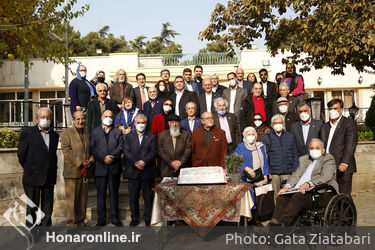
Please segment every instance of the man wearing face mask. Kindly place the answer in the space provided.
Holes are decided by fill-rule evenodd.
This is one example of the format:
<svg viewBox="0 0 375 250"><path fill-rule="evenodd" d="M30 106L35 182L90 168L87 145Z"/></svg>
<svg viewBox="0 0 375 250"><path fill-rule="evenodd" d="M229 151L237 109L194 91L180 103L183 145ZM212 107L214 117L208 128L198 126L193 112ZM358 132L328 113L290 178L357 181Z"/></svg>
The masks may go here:
<svg viewBox="0 0 375 250"><path fill-rule="evenodd" d="M321 131L321 138L326 146L326 151L334 156L336 162L337 172L337 181L339 185L340 193L351 194L352 188L352 176L356 171L356 164L354 155L358 141L358 128L356 123L352 119L344 117L343 115L344 104L342 100L338 99L334 99L327 103L329 111L329 121L322 126Z"/></svg>
<svg viewBox="0 0 375 250"><path fill-rule="evenodd" d="M135 100L135 96L133 88L131 84L127 82L127 75L125 71L126 70L120 69L116 71L116 77L115 81L109 91L110 98L115 101L119 108L122 109L124 108L122 103L125 97L129 97L133 100Z"/></svg>
<svg viewBox="0 0 375 250"><path fill-rule="evenodd" d="M300 120L292 124L291 128L291 132L292 132L295 138L299 155L302 156L308 154L307 146L308 146L312 138L320 138L320 130L323 125L322 121L313 119L312 120L310 107L304 102L299 104L298 105L298 111Z"/></svg>
<svg viewBox="0 0 375 250"><path fill-rule="evenodd" d="M297 121L299 120L299 116L296 114L288 111L289 107L289 103L286 97L280 97L277 99L278 113L282 115L283 115L285 119L285 123L286 131L291 132L291 125Z"/></svg>
<svg viewBox="0 0 375 250"><path fill-rule="evenodd" d="M165 89L166 92L173 93L174 91L174 83L172 82L170 82L170 71L167 69L163 69L160 73L160 75L163 81L165 82L166 86L163 86ZM164 89L162 90L160 91L164 91Z"/></svg>
<svg viewBox="0 0 375 250"><path fill-rule="evenodd" d="M188 102L185 106L186 113L189 116L181 121L181 129L187 131L190 135L191 136L194 130L202 126L202 124L200 118L196 117L197 109L197 105L193 102Z"/></svg>
<svg viewBox="0 0 375 250"><path fill-rule="evenodd" d="M139 201L140 192L142 189L142 193L144 201L144 214L143 216L146 226L150 226L152 203L152 189L154 186L155 172L156 166L155 161L157 153L157 147L156 136L146 131L147 117L142 114L138 114L135 119L136 131L126 135L126 137L123 150L125 162L124 177L128 179L128 186L130 203L131 215L132 220L129 226L134 227L138 225L140 220Z"/></svg>
<svg viewBox="0 0 375 250"><path fill-rule="evenodd" d="M40 108L37 113L37 118L38 124L35 126L26 128L22 130L19 140L17 156L20 164L24 171L22 181L25 193L37 206L41 205L42 210L46 216L41 220L40 225L45 226L52 226L51 216L53 211L53 205L54 185L56 184L57 166L57 154L56 154L59 136L51 127L52 111L48 108ZM36 219L36 211L28 206L27 208L26 215ZM33 222L27 220L26 223L27 227L33 226Z"/></svg>
<svg viewBox="0 0 375 250"><path fill-rule="evenodd" d="M228 102L227 111L227 112L236 114L237 121L240 121L240 114L243 100L247 97L248 94L246 90L242 88L239 88L237 85L236 73L232 72L231 72L227 74L227 78L229 82L229 88L224 90L223 93L222 97Z"/></svg>
<svg viewBox="0 0 375 250"><path fill-rule="evenodd" d="M161 113L162 111L162 104L163 100L161 98L157 97L157 91L156 87L150 87L148 89L148 93L149 99L148 101L144 103L144 109L143 113L146 115L148 122L148 124L147 129L150 130L154 116Z"/></svg>
<svg viewBox="0 0 375 250"><path fill-rule="evenodd" d="M237 120L234 114L226 112L227 102L226 100L220 97L220 98L215 99L214 104L214 108L215 106L216 113L213 114L215 127L219 128L225 131L227 141L228 145L228 153L231 154L235 150L238 143L240 143L240 139L239 128Z"/></svg>
<svg viewBox="0 0 375 250"><path fill-rule="evenodd" d="M121 130L113 127L113 120L114 116L111 110L105 110L102 115L102 125L93 129L91 133L90 144L90 152L94 155L95 163L95 181L97 192L97 213L98 215L97 226L105 226L106 224L107 213L106 206L107 186L109 186L110 204L110 211L111 221L113 225L120 227L123 225L119 218L118 197L120 181L120 177L122 170L121 156L122 152L123 140L122 136L123 134Z"/></svg>
<svg viewBox="0 0 375 250"><path fill-rule="evenodd" d="M272 180L272 186L274 191L275 197L275 202L277 194L280 189L280 186L283 181L287 180L290 175L297 169L298 165L298 153L295 141L293 134L285 130L285 125L284 116L277 114L271 118L271 126L273 129L269 134L262 136L262 142L266 147L270 170L270 177Z"/></svg>
<svg viewBox="0 0 375 250"><path fill-rule="evenodd" d="M333 156L325 152L324 145L320 139L314 138L309 144L309 155L306 155L299 158L299 166L294 174L288 178L287 182L280 191L276 201L276 205L270 225L282 225L289 226L301 210L312 208L312 193L308 191L310 189L315 186L322 184L327 184L333 186L338 193L338 185L336 181L336 165ZM299 192L290 194L283 194L292 188L299 189Z"/></svg>
<svg viewBox="0 0 375 250"><path fill-rule="evenodd" d="M294 96L289 94L290 92L289 85L286 83L281 83L279 87L279 89L280 97L284 97L288 99L289 105L288 113L289 112L298 114L297 106L299 102L298 98Z"/></svg>

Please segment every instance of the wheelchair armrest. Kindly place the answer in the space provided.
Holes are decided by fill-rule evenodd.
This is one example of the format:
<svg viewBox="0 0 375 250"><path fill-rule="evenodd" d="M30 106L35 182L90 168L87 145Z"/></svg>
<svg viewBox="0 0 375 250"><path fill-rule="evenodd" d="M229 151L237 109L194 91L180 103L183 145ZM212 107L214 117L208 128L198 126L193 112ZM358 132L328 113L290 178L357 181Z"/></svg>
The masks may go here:
<svg viewBox="0 0 375 250"><path fill-rule="evenodd" d="M337 194L337 193L334 187L328 184L324 183L325 184L321 184L316 186L311 189L312 195L315 196L315 194L319 192L320 190L325 189L330 190L333 194Z"/></svg>

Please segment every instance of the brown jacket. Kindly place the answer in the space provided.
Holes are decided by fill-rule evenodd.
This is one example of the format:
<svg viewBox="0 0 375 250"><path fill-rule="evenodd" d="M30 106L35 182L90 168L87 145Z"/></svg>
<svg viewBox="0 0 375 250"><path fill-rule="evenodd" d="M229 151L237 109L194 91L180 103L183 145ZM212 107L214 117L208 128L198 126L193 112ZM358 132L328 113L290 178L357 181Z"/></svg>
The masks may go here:
<svg viewBox="0 0 375 250"><path fill-rule="evenodd" d="M63 174L64 178L81 178L80 167L84 160L94 160L94 158L89 152L89 134L85 129L84 136L84 145L82 142L76 129L73 125L71 128L67 128L62 132L61 141L61 147L64 157L64 167ZM89 170L92 168L90 166Z"/></svg>
<svg viewBox="0 0 375 250"><path fill-rule="evenodd" d="M159 137L158 146L158 153L161 159L161 177L171 177L178 174L173 172L175 171L169 165L175 160L179 160L182 164L180 168L184 167L188 167L191 155L191 147L190 136L187 131L181 131L181 135L176 138L176 149L173 148L172 138L170 134L170 130L165 130L160 133L158 139Z"/></svg>
<svg viewBox="0 0 375 250"><path fill-rule="evenodd" d="M199 128L195 129L192 135L191 143L192 147L192 164L194 167L205 166L222 166L224 169L225 167L224 155L227 153L227 143L225 133L225 131L213 126L210 141L210 145L207 151L204 136L204 127Z"/></svg>
<svg viewBox="0 0 375 250"><path fill-rule="evenodd" d="M114 82L112 86L109 91L110 99L116 102L117 104L121 104L125 97L131 97L133 101L134 104L135 102L135 96L133 88L131 84L129 83L122 84L118 82ZM125 90L124 88L124 84L125 84Z"/></svg>

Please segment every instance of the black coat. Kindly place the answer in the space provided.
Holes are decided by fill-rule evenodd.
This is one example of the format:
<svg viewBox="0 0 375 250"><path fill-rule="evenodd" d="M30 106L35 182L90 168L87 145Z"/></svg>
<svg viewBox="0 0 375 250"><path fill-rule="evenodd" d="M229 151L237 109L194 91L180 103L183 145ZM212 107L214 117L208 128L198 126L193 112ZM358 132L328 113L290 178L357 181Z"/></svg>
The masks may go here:
<svg viewBox="0 0 375 250"><path fill-rule="evenodd" d="M198 96L199 105L200 115L201 115L205 112L207 112L206 98L205 91ZM211 109L211 113L215 113L215 109L213 105L215 99L219 97L219 95L213 92L212 92Z"/></svg>
<svg viewBox="0 0 375 250"><path fill-rule="evenodd" d="M185 105L189 102L193 102L196 104L197 108L197 114L199 114L200 113L199 102L197 97L195 93L187 90L184 90L184 91L180 100L178 108L179 110L179 117L180 115L181 119L185 119L187 116ZM172 93L169 97L172 101L174 108L176 104L176 93Z"/></svg>
<svg viewBox="0 0 375 250"><path fill-rule="evenodd" d="M253 120L255 112L254 113L255 109L254 104L252 99L252 95L248 95L242 103L240 114L240 122L239 120L240 126L240 131L242 132L245 128L249 126L253 126ZM265 108L266 120L266 124L269 125L272 117L273 116L272 109L272 105L269 100L270 99L263 97Z"/></svg>
<svg viewBox="0 0 375 250"><path fill-rule="evenodd" d="M276 101L279 95L278 94L277 90L276 83L269 81L267 81L267 90L264 90L263 88L263 92L266 91L266 95L268 100L272 103Z"/></svg>
<svg viewBox="0 0 375 250"><path fill-rule="evenodd" d="M22 131L19 139L18 150L17 154L19 162L24 170L23 177L23 184L26 186L35 186L52 185L56 184L57 164L57 154L56 154L59 136L54 130L50 130L49 134L50 140L49 150L46 146L42 136L40 133L38 125L28 128L26 128Z"/></svg>
<svg viewBox="0 0 375 250"><path fill-rule="evenodd" d="M217 88L215 93L219 95L217 96L221 96L220 97L223 95L223 91L227 88L224 86L219 84L218 83Z"/></svg>
<svg viewBox="0 0 375 250"><path fill-rule="evenodd" d="M151 102L149 101L145 102L144 106L144 110L143 112L146 116L148 120L147 119L148 129L149 130L151 129L152 121L155 115L160 114L162 111L162 105L163 99L159 98L156 98L154 107L152 109Z"/></svg>
<svg viewBox="0 0 375 250"><path fill-rule="evenodd" d="M303 134L302 128L301 121L294 122L291 126L291 131L294 136L297 145L297 149L300 157L301 156L305 155L309 152L307 148L309 144L313 138L320 138L320 131L323 124L323 122L319 120L311 119L307 139L305 144Z"/></svg>
<svg viewBox="0 0 375 250"><path fill-rule="evenodd" d="M90 101L88 104L86 118L87 116L87 128L90 133L95 128L101 125L102 124L101 117L102 115L98 99L97 99ZM115 118L119 111L119 109L117 105L113 100L106 98L105 103L105 110L111 110L113 114L113 118L114 116Z"/></svg>
<svg viewBox="0 0 375 250"><path fill-rule="evenodd" d="M285 125L286 131L291 132L291 128L292 124L296 122L300 119L298 115L294 113L288 112L286 116L285 117Z"/></svg>
<svg viewBox="0 0 375 250"><path fill-rule="evenodd" d="M142 108L142 102L140 88L139 86L133 89L134 90L135 100L133 102L138 109L143 111ZM146 86L145 94L147 97L148 93L148 88L150 88Z"/></svg>

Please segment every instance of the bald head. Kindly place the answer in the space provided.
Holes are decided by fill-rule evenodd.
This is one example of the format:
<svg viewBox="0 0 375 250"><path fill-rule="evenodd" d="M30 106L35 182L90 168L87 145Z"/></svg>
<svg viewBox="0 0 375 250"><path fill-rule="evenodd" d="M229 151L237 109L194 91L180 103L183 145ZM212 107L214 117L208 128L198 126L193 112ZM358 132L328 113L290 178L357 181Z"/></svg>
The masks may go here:
<svg viewBox="0 0 375 250"><path fill-rule="evenodd" d="M202 81L204 82L202 83L204 91L209 94L210 93L212 92L212 86L213 88L211 78L206 78Z"/></svg>
<svg viewBox="0 0 375 250"><path fill-rule="evenodd" d="M151 100L155 100L157 97L157 88L153 86L151 87L149 87L148 91L149 99Z"/></svg>
<svg viewBox="0 0 375 250"><path fill-rule="evenodd" d="M236 70L237 80L241 82L244 80L244 70L241 68L237 68Z"/></svg>

